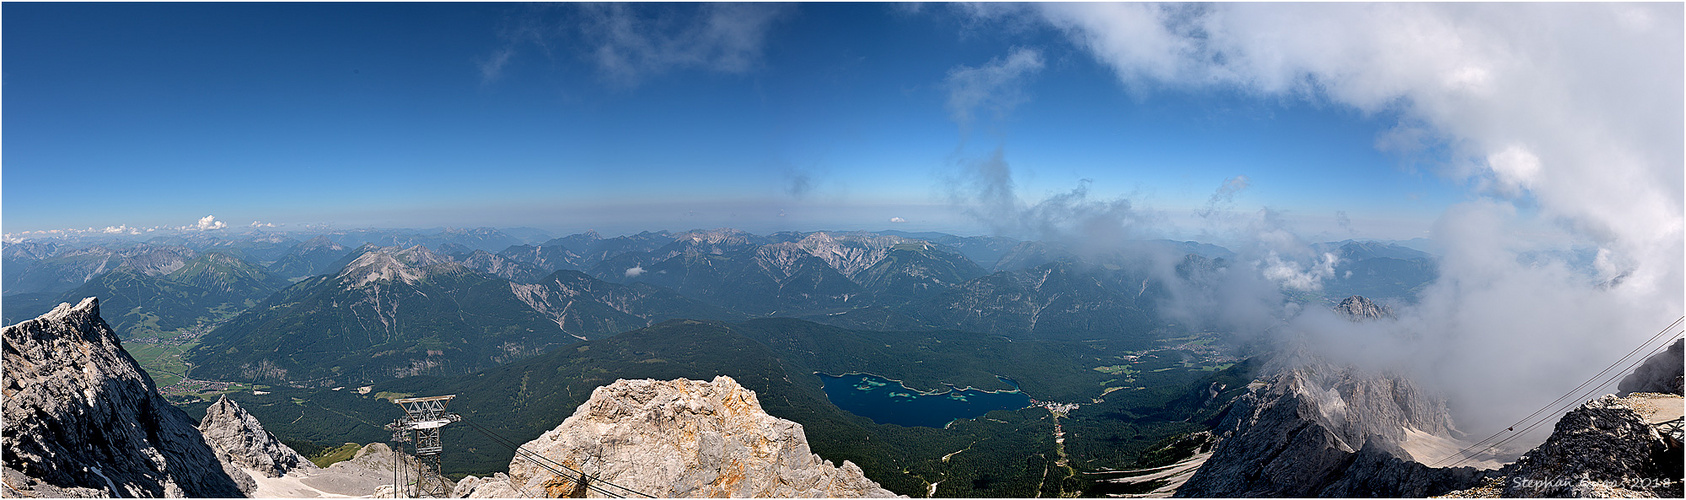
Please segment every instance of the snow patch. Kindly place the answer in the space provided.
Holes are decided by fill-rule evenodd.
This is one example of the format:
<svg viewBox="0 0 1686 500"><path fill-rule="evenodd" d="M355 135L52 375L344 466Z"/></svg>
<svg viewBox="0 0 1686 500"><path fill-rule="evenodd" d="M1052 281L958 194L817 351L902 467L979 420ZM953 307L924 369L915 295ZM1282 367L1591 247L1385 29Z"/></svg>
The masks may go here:
<svg viewBox="0 0 1686 500"><path fill-rule="evenodd" d="M113 482L106 476L102 472L98 467L89 467L89 470L104 481L112 493L113 497L123 497L122 493Z"/></svg>

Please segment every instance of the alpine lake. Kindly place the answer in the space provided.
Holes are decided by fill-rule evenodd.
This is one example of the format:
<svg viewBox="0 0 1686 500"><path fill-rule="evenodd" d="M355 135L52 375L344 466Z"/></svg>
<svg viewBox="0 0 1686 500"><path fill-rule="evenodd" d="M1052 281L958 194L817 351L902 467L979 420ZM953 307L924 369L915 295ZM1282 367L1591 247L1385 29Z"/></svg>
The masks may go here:
<svg viewBox="0 0 1686 500"><path fill-rule="evenodd" d="M823 389L832 403L845 411L868 418L880 424L942 428L957 419L967 419L980 417L993 410L1013 410L1031 406L1030 397L1017 389L1017 384L1006 378L1001 379L1016 388L1010 391L983 391L970 388L962 389L951 387L947 391L924 393L911 389L899 382L870 374L852 373L839 376L818 373L824 384Z"/></svg>

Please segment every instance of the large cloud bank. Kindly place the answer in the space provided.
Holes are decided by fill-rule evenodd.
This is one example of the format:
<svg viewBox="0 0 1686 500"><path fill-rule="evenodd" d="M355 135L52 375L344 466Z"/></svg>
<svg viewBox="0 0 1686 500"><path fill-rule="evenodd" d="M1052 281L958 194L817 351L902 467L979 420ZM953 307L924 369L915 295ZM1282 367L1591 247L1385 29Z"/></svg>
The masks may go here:
<svg viewBox="0 0 1686 500"><path fill-rule="evenodd" d="M1638 345L1682 313L1683 295L1683 88L1682 6L1678 4L1205 4L1045 4L1028 9L1085 53L1114 71L1123 90L1134 93L1214 90L1239 91L1265 99L1298 99L1347 107L1398 122L1374 146L1399 155L1428 158L1447 182L1468 187L1468 197L1439 216L1432 237L1445 249L1440 278L1393 322L1358 327L1323 312L1279 307L1282 289L1314 290L1330 271L1329 255L1311 252L1265 210L1250 219L1225 221L1231 231L1250 235L1251 247L1238 250L1255 274L1225 277L1227 289L1199 299L1231 328L1287 331L1310 336L1331 355L1381 369L1407 371L1449 392L1468 432L1490 431L1543 405ZM1011 191L1011 173L999 153L970 163L978 189L968 199L993 221L1040 221L1034 205L1018 201ZM1141 222L1127 203L1096 205L1125 227ZM1242 176L1213 195L1215 205L1246 186Z"/></svg>

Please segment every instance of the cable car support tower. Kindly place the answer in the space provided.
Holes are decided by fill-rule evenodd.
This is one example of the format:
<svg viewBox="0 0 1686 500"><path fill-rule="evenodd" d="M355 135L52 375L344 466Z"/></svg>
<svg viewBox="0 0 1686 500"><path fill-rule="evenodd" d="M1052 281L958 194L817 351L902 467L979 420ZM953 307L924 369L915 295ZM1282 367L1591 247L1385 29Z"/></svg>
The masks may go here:
<svg viewBox="0 0 1686 500"><path fill-rule="evenodd" d="M448 424L463 420L459 414L446 412L446 406L456 395L437 396L397 399L392 402L406 411L404 416L385 426L387 430L392 431L393 450L395 454L402 454L402 443L407 441L413 444L416 461L415 491L406 491L406 484L395 479L394 496L445 498L452 492L445 490L446 483L441 475L440 460L442 445L440 437L442 428Z"/></svg>

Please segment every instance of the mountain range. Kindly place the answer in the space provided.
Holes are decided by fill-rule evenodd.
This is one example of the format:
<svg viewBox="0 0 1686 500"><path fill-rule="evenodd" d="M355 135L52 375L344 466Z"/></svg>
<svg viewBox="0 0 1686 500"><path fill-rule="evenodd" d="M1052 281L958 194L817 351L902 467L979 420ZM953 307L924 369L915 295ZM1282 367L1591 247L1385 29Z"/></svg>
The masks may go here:
<svg viewBox="0 0 1686 500"><path fill-rule="evenodd" d="M673 318L733 320L769 316L798 317L845 327L898 330L962 329L1019 338L1109 339L1140 343L1173 334L1178 329L1156 312L1169 293L1132 255L1234 256L1220 247L1189 242L1151 241L1118 256L1084 258L1063 246L1001 238L901 233L833 232L754 234L729 229L644 233L606 238L591 231L531 244L489 228L432 232L370 230L288 235L260 233L224 240L202 237L161 239L127 246L29 242L6 244L8 279L22 290L65 290L51 293L6 291L5 317L12 321L83 296L105 296L113 325L123 337L199 339L187 356L195 376L314 385L369 382L424 373L461 373ZM1343 256L1329 291L1384 288L1400 300L1432 276L1433 257L1396 245L1349 241L1324 245ZM383 247L371 241L415 244ZM984 266L968 255L995 260ZM494 253L490 247L514 242Z"/></svg>
<svg viewBox="0 0 1686 500"><path fill-rule="evenodd" d="M1095 255L1047 243L900 233L751 233L717 230L604 237L588 232L534 243L494 232L380 233L381 240L410 245L344 244L346 235L257 235L242 241L191 238L126 245L7 244L7 263L31 269L35 291L6 295L8 318L33 296L100 295L111 320L107 344L178 335L193 378L263 384L261 390L226 391L217 411L187 397L184 409L266 422L276 436L311 446L384 440L393 397L456 393L455 408L471 421L519 441L537 438L602 387L620 380L730 377L755 393L766 414L802 425L813 453L839 463L846 459L889 491L907 495L1023 497L1145 493L1191 495L1427 495L1474 487L1481 481L1550 473L1562 453L1588 471L1604 459L1574 453L1604 436L1575 429L1539 455L1495 472L1424 467L1425 454L1461 438L1438 398L1398 377L1292 358L1255 357L1216 334L1177 325L1159 310L1174 294L1222 285L1210 279L1243 262L1223 248L1187 242L1144 242L1124 253ZM1347 241L1315 247L1337 258L1324 294L1367 287L1392 292L1379 302L1353 294L1334 307L1355 321L1385 320L1433 276L1434 257L1395 245ZM955 418L942 428L879 423L834 405L825 376L855 373L883 378L909 391L899 398L961 398L969 390L1021 392L1033 405ZM454 434L447 474L487 474L508 466L512 457L487 436ZM1679 453L1677 441L1642 436L1610 478L1648 478ZM1616 419L1634 429L1658 433L1636 398L1587 406L1577 422ZM1181 261L1175 273L1154 272L1144 261ZM1678 371L1647 376L1678 388ZM92 301L54 313L88 315ZM146 475L127 491L148 491ZM996 258L987 267L968 255Z"/></svg>

